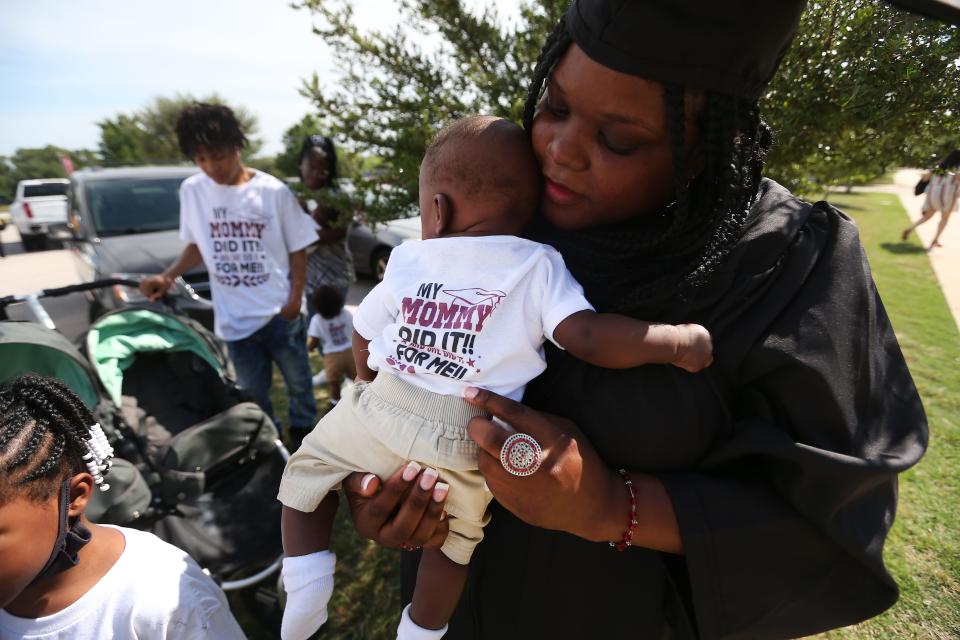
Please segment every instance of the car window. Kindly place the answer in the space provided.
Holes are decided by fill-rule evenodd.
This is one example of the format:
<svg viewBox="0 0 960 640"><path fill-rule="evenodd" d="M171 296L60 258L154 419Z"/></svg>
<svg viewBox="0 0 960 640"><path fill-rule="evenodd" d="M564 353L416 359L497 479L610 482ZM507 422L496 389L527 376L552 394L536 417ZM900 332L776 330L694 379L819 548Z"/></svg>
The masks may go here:
<svg viewBox="0 0 960 640"><path fill-rule="evenodd" d="M24 185L23 195L25 198L51 196L66 196L68 184L64 183L46 183L42 184Z"/></svg>
<svg viewBox="0 0 960 640"><path fill-rule="evenodd" d="M87 184L84 191L91 216L98 235L102 237L179 229L179 187L184 177L157 178L119 179L96 181Z"/></svg>

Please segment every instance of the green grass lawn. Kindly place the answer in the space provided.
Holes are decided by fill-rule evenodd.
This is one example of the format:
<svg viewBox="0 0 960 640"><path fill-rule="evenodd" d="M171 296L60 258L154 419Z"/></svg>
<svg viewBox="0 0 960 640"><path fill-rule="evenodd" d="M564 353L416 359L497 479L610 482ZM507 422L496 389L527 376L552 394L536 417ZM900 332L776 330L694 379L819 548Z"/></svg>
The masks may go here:
<svg viewBox="0 0 960 640"><path fill-rule="evenodd" d="M894 176L895 170L890 170L882 175L870 181L870 183L866 186L873 185L886 185L893 184L894 180Z"/></svg>
<svg viewBox="0 0 960 640"><path fill-rule="evenodd" d="M901 588L901 600L886 613L864 624L822 635L827 638L942 639L960 638L960 518L957 511L960 501L960 333L938 285L927 256L914 234L908 242L900 242L900 233L909 220L897 197L878 193L836 194L831 201L857 221L879 290L924 403L930 426L930 448L919 465L902 476L897 518L885 550L886 562Z"/></svg>
<svg viewBox="0 0 960 640"><path fill-rule="evenodd" d="M913 235L910 242L899 242L900 231L908 224L906 213L895 196L873 193L835 194L831 200L856 220L879 288L928 414L931 434L930 450L919 465L902 476L898 517L886 547L887 563L902 590L901 600L888 612L864 624L818 636L831 639L960 639L960 459L960 336L924 251ZM357 538L343 507L336 526L334 549L338 555L337 587L332 600L330 620L316 638L331 639L392 638L399 610L398 554ZM272 394L279 415L285 416L286 402L278 376ZM238 615L254 639L272 637L253 628L240 610ZM317 389L318 406L322 412L330 408L325 388ZM314 372L320 368L320 358L311 356Z"/></svg>

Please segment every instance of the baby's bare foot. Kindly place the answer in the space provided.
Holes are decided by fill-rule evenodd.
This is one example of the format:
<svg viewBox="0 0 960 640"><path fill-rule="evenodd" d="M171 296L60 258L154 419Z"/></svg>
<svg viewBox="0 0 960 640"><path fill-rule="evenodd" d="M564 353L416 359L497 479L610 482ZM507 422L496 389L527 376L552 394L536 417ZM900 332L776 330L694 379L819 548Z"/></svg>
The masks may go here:
<svg viewBox="0 0 960 640"><path fill-rule="evenodd" d="M710 334L706 328L697 324L684 324L677 326L680 336L680 346L677 360L672 364L689 372L697 372L709 366L713 362L712 339Z"/></svg>

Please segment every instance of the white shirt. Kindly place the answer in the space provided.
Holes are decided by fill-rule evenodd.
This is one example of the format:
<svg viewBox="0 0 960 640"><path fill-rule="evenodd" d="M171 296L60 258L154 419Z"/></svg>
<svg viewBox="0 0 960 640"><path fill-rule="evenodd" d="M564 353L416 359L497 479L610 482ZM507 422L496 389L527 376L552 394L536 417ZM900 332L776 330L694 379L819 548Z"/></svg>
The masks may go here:
<svg viewBox="0 0 960 640"><path fill-rule="evenodd" d="M188 177L180 187L180 236L183 242L197 244L209 274L214 308L215 332L218 337L230 341L246 338L267 323L287 301L290 289L289 274L289 254L305 248L317 240L316 224L301 208L296 198L283 182L267 174L252 169L254 176L239 187L220 185L203 173Z"/></svg>
<svg viewBox="0 0 960 640"><path fill-rule="evenodd" d="M371 343L368 364L372 370L387 371L432 392L460 396L466 386L478 386L519 401L527 382L546 369L542 346L545 338L553 340L553 331L563 319L578 311L592 310L577 282L567 270L559 253L548 246L512 236L443 238L403 243L392 251L385 277L363 300L354 319L355 330Z"/></svg>
<svg viewBox="0 0 960 640"><path fill-rule="evenodd" d="M318 313L312 317L307 331L309 337L318 339L325 353L334 353L347 350L352 348L353 316L345 307L338 315L331 319L324 318Z"/></svg>
<svg viewBox="0 0 960 640"><path fill-rule="evenodd" d="M119 559L91 589L68 607L52 615L34 619L16 617L0 609L0 640L93 640L116 639L227 640L246 637L230 612L223 592L186 553L150 533L122 527L111 527L121 532L125 540L125 547Z"/></svg>

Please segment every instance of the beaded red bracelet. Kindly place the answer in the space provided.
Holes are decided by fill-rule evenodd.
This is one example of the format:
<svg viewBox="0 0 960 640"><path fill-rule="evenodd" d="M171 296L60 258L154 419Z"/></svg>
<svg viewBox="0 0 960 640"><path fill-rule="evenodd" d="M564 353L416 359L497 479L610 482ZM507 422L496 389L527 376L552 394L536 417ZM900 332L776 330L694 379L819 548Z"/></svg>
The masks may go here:
<svg viewBox="0 0 960 640"><path fill-rule="evenodd" d="M632 539L635 528L638 524L637 517L637 501L636 494L632 481L624 469L619 469L618 472L623 479L629 494L630 509L628 525L619 542L609 542L609 545L619 551L623 551L632 545Z"/></svg>

